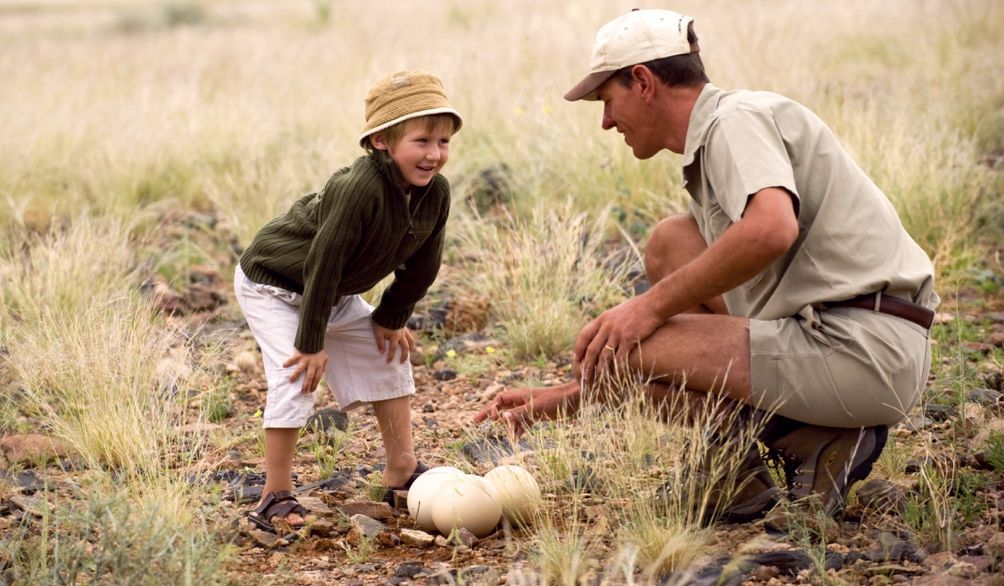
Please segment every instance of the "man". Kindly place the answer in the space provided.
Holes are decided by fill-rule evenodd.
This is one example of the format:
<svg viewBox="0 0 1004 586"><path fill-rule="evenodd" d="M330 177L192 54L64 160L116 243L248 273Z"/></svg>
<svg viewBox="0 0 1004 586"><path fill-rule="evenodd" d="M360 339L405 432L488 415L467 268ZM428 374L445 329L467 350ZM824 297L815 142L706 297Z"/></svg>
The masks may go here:
<svg viewBox="0 0 1004 586"><path fill-rule="evenodd" d="M930 356L929 332L938 298L933 289L933 268L927 256L905 231L892 205L840 145L829 128L807 108L772 92L725 91L711 84L704 71L692 19L667 10L635 10L604 25L596 36L589 74L564 96L568 100L599 100L604 104L602 127L619 131L638 159L648 159L665 149L682 155L684 185L692 199L688 215L665 218L655 227L646 246L645 263L652 289L603 313L581 330L574 348L576 380L558 387L504 391L475 419L503 418L519 433L535 420L576 411L582 388L616 363L655 378L649 392L656 400L680 391L719 392L744 405L778 407L760 440L783 462L789 499L818 498L831 514L841 510L851 483L866 477L884 447L888 426L900 420L918 401L928 375ZM749 484L732 502L733 518L750 519L772 507L779 492L757 458L747 459Z"/></svg>

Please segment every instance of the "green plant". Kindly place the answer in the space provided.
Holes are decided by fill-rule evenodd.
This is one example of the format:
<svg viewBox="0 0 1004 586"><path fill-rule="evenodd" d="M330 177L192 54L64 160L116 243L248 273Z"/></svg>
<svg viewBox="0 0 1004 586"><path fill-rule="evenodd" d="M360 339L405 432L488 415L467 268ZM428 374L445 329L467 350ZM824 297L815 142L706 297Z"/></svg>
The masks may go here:
<svg viewBox="0 0 1004 586"><path fill-rule="evenodd" d="M234 381L228 378L221 384L212 390L205 398L203 402L203 409L208 420L213 423L218 423L232 416L234 411L232 396Z"/></svg>
<svg viewBox="0 0 1004 586"><path fill-rule="evenodd" d="M358 541L354 546L344 541L341 545L347 556L350 561L355 564L363 563L369 560L376 548L375 547L373 539L365 535L360 535Z"/></svg>
<svg viewBox="0 0 1004 586"><path fill-rule="evenodd" d="M994 431L989 434L987 442L986 452L988 461L993 467L996 472L1004 472L1004 433Z"/></svg>

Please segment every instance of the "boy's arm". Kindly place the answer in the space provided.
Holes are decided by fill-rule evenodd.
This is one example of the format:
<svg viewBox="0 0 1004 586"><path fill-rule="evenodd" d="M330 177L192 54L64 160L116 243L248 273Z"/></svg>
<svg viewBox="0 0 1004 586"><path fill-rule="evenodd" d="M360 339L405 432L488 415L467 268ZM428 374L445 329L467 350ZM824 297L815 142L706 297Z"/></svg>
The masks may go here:
<svg viewBox="0 0 1004 586"><path fill-rule="evenodd" d="M449 214L450 204L450 194L448 184L443 180L445 192L442 197L441 209L435 226L425 242L394 272L395 276L394 280L382 296L380 304L372 315L373 321L388 329L399 329L405 327L418 301L423 297L436 278L441 262L445 241L445 229Z"/></svg>
<svg viewBox="0 0 1004 586"><path fill-rule="evenodd" d="M304 292L301 304L299 325L294 343L295 348L303 353L313 353L323 349L326 324L332 307L335 302L345 260L352 248L361 238L361 230L374 199L366 183L358 180L330 181L323 193L323 199L319 204L320 224L306 257L304 265Z"/></svg>

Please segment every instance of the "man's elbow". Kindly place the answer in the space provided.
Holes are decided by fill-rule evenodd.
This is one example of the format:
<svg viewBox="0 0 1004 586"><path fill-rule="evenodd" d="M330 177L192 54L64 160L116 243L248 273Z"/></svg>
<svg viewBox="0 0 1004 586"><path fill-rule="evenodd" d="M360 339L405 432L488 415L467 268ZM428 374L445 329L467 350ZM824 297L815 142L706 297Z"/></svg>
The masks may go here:
<svg viewBox="0 0 1004 586"><path fill-rule="evenodd" d="M792 216L772 223L761 232L759 240L765 253L769 253L773 257L779 257L787 253L795 243L799 236L799 228L796 217Z"/></svg>

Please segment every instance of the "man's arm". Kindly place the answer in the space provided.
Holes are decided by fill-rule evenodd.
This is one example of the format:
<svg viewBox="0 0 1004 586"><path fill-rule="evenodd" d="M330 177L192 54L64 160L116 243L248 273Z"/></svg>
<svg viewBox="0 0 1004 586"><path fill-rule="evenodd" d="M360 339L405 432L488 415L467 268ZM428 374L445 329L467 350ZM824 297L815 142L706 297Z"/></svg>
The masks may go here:
<svg viewBox="0 0 1004 586"><path fill-rule="evenodd" d="M598 364L607 364L613 359L625 361L637 344L647 338L671 317L741 285L764 270L775 260L786 253L798 237L798 224L791 195L784 189L772 187L763 189L750 197L741 219L728 228L703 254L653 285L648 291L603 313L581 331L575 345L575 363L581 378L589 381Z"/></svg>

